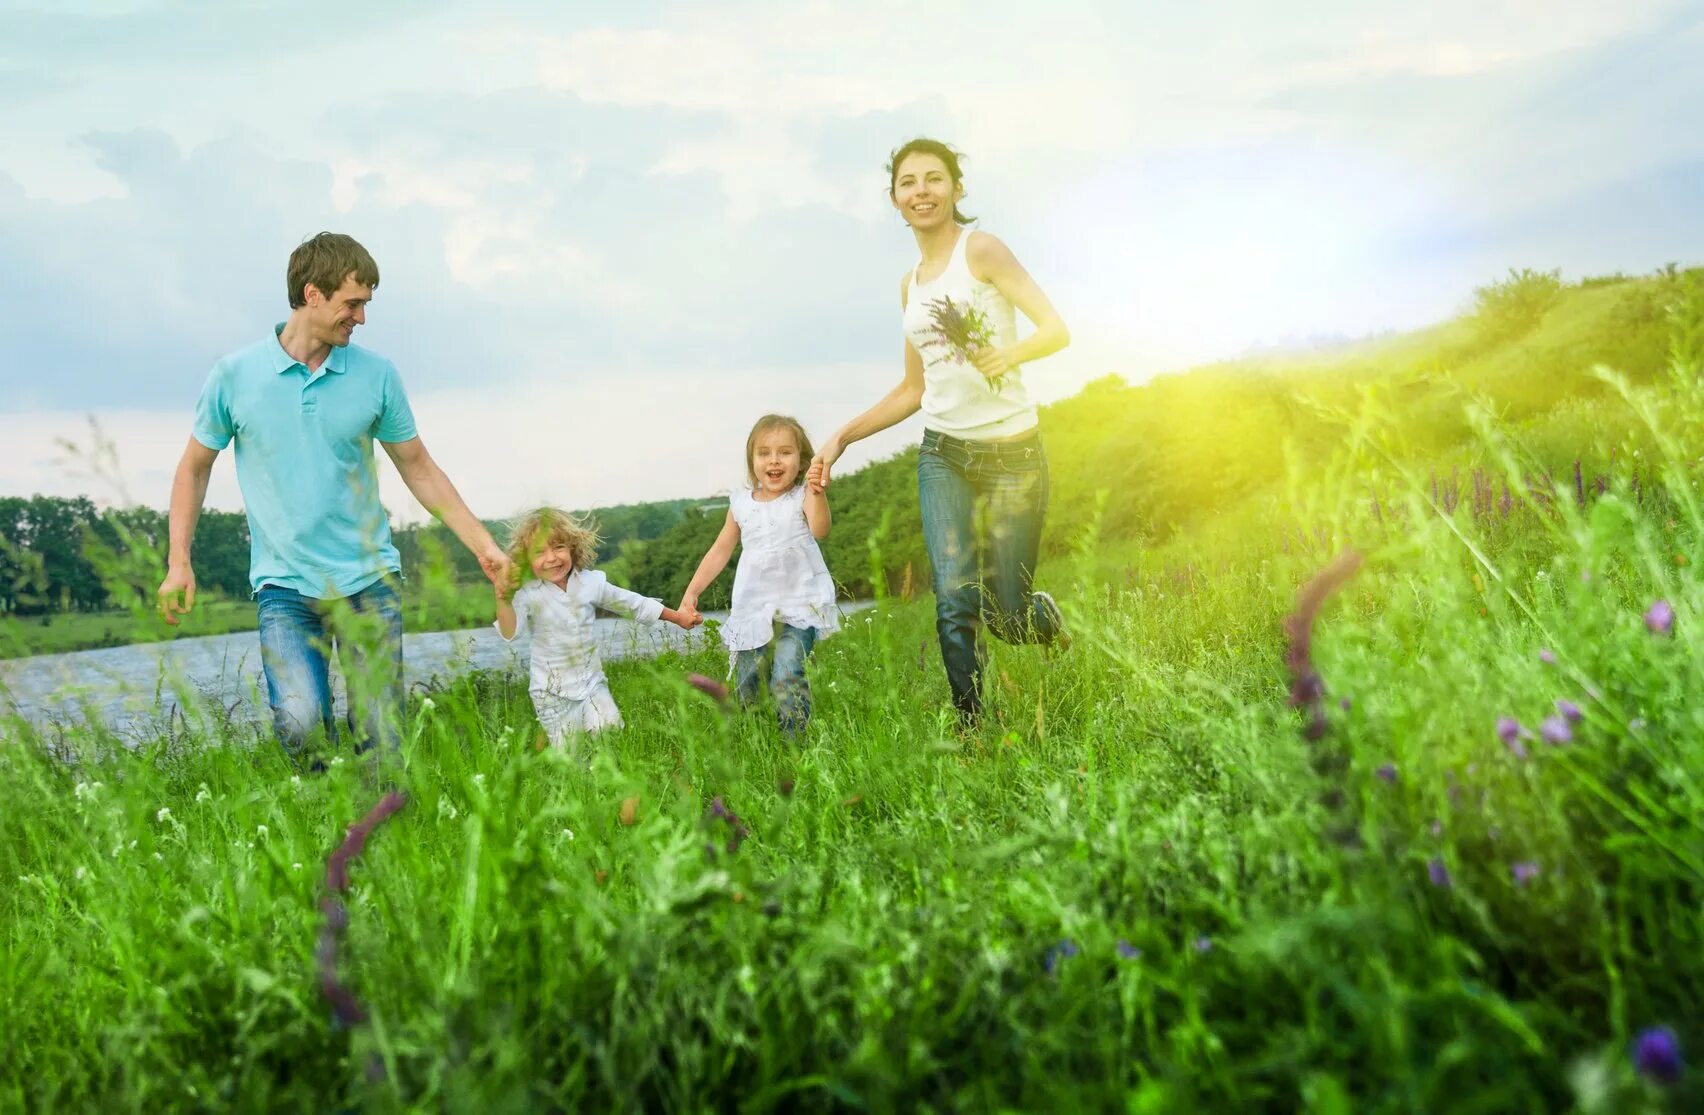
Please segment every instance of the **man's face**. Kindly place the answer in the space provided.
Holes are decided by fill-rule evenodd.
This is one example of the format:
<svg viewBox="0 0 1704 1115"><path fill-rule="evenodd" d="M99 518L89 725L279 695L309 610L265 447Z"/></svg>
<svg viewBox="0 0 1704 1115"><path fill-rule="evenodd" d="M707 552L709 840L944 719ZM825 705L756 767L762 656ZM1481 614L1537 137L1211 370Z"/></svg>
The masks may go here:
<svg viewBox="0 0 1704 1115"><path fill-rule="evenodd" d="M355 327L365 323L365 307L372 297L372 288L357 281L351 272L334 294L327 296L310 283L306 289L306 305L315 340L333 347L342 347L349 343Z"/></svg>

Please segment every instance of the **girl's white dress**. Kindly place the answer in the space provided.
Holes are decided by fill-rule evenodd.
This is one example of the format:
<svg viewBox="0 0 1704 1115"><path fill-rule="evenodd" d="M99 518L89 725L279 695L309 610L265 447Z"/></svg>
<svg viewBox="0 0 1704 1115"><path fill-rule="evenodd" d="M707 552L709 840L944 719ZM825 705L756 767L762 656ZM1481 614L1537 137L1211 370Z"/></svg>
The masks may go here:
<svg viewBox="0 0 1704 1115"><path fill-rule="evenodd" d="M801 484L771 501L757 501L749 488L736 488L730 496L730 511L740 531L741 551L733 583L731 613L721 630L732 659L740 651L762 648L772 640L775 621L802 628L816 628L819 639L840 629L834 583L804 514L805 486Z"/></svg>

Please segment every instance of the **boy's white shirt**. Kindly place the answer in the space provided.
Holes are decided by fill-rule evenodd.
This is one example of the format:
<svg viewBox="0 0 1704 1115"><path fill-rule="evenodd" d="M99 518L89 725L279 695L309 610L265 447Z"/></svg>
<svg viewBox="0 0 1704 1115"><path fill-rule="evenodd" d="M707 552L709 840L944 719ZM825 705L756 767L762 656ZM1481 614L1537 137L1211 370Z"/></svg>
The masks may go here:
<svg viewBox="0 0 1704 1115"><path fill-rule="evenodd" d="M594 625L597 608L625 613L642 622L656 622L662 617L663 603L611 584L603 572L573 570L563 589L539 579L530 580L516 592L511 602L516 618L516 632L504 641L518 639L525 631L531 631L530 688L577 700L586 698L604 679Z"/></svg>

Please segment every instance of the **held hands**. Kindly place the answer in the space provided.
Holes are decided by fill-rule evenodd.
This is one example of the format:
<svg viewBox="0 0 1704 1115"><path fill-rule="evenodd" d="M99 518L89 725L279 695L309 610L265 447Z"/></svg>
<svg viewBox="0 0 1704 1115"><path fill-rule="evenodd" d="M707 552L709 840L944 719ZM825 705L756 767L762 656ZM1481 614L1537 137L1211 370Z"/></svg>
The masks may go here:
<svg viewBox="0 0 1704 1115"><path fill-rule="evenodd" d="M499 599L507 599L518 586L517 571L514 564L503 550L493 544L490 548L478 554L478 560L482 570L498 591Z"/></svg>
<svg viewBox="0 0 1704 1115"><path fill-rule="evenodd" d="M683 596L676 610L677 616L676 622L684 629L690 629L704 623L704 618L697 608L697 595L688 594Z"/></svg>
<svg viewBox="0 0 1704 1115"><path fill-rule="evenodd" d="M823 445L811 462L806 476L807 484L812 494L821 494L831 483L831 468L843 451L838 442L831 440Z"/></svg>
<svg viewBox="0 0 1704 1115"><path fill-rule="evenodd" d="M192 567L187 564L181 566L171 566L157 592L159 612L166 624L176 627L180 621L180 615L189 613L193 607L196 585Z"/></svg>

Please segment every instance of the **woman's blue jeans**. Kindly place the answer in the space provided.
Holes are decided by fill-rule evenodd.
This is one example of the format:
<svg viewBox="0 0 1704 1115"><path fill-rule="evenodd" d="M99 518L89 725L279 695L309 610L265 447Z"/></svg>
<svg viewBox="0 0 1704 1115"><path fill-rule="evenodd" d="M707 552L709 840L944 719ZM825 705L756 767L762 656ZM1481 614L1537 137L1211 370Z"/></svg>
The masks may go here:
<svg viewBox="0 0 1704 1115"><path fill-rule="evenodd" d="M983 622L995 636L1008 643L1052 643L1056 634L1054 621L1033 597L1032 585L1048 498L1048 470L1039 432L1011 441L983 442L960 439L926 429L918 455L919 505L937 601L937 630L953 703L963 722L974 722L981 712L981 681L987 654L978 634Z"/></svg>
<svg viewBox="0 0 1704 1115"><path fill-rule="evenodd" d="M329 674L329 658L334 649L342 667L347 699L347 724L358 752L376 746L387 752L399 751L404 707L402 613L400 596L389 579L382 579L345 598L319 600L276 585L264 585L257 593L259 634L264 674L276 735L288 754L295 759L312 740L337 741Z"/></svg>

